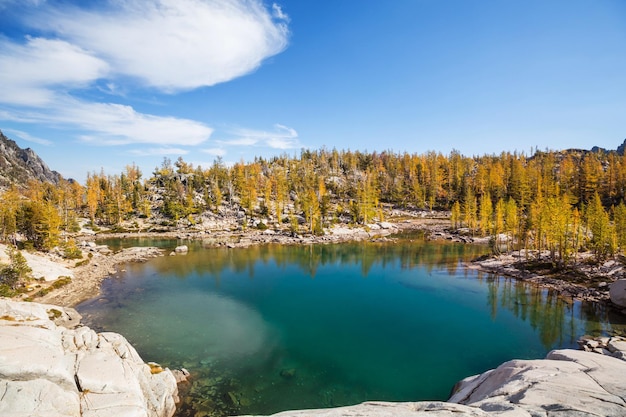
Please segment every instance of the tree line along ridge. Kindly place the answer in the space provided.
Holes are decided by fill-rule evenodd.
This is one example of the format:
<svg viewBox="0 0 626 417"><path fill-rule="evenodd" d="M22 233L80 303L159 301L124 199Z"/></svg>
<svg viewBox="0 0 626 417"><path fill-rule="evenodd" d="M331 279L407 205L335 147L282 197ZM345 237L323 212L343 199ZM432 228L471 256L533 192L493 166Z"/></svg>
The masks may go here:
<svg viewBox="0 0 626 417"><path fill-rule="evenodd" d="M242 212L242 227L289 228L292 232L320 234L333 223L367 224L383 220L387 207L449 211L451 228L482 236L494 236L494 248L548 250L554 262L566 263L580 250L591 250L599 261L626 249L626 156L613 151L536 151L530 156L518 152L468 157L455 150L447 155L436 152L418 154L320 149L315 151L303 150L296 156L285 155L228 166L218 157L210 167L194 166L180 158L173 163L167 157L147 178L134 163L117 175L89 172L85 184L61 178L57 184L33 180L21 187L13 185L1 192L0 238L5 241L15 240L17 233L38 250L48 250L62 243L62 238L78 231L78 218L88 218L91 226L119 227L140 218L153 223L191 227L206 213Z"/></svg>

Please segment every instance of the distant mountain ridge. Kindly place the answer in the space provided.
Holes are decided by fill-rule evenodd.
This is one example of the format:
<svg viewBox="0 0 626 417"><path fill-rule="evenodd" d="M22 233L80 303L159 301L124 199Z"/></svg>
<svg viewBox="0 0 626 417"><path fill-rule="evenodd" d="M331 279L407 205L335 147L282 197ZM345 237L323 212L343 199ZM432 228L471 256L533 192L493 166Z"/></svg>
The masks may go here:
<svg viewBox="0 0 626 417"><path fill-rule="evenodd" d="M58 172L51 170L43 160L30 148L22 149L12 140L7 137L0 130L0 187L4 188L13 184L21 188L25 186L29 180L35 180L57 184L60 180L61 176Z"/></svg>
<svg viewBox="0 0 626 417"><path fill-rule="evenodd" d="M623 144L619 145L615 151L618 155L623 156L625 152L626 148L626 139L621 143ZM607 150L603 148L596 146L594 146L591 150L591 152L599 152L601 151L605 153L610 152L614 152L611 150Z"/></svg>

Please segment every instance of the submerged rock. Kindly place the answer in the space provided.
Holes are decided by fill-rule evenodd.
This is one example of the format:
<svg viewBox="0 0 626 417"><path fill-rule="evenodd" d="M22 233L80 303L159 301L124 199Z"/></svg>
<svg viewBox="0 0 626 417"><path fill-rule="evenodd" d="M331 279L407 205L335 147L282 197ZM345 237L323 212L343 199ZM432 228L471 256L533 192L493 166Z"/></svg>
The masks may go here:
<svg viewBox="0 0 626 417"><path fill-rule="evenodd" d="M0 416L78 416L109 417L119 416L138 417L172 417L177 399L177 387L174 375L167 369L157 372L143 361L135 350L122 335L114 333L96 333L87 327L77 327L79 319L76 311L56 306L0 299L0 399ZM59 324L70 323L70 328L55 324L53 317ZM62 314L49 315L54 310Z"/></svg>
<svg viewBox="0 0 626 417"><path fill-rule="evenodd" d="M369 402L353 406L315 410L288 411L275 414L272 417L302 417L306 416L333 417L388 417L395 416L418 417L450 417L454 416L471 417L505 416L518 417L551 416L626 416L626 361L617 358L623 356L616 353L626 348L626 344L622 338L606 338L607 347L614 350L613 355L600 355L590 352L566 349L551 351L545 359L531 360L513 360L485 373L467 378L458 383L451 398L446 402L407 402L403 403Z"/></svg>

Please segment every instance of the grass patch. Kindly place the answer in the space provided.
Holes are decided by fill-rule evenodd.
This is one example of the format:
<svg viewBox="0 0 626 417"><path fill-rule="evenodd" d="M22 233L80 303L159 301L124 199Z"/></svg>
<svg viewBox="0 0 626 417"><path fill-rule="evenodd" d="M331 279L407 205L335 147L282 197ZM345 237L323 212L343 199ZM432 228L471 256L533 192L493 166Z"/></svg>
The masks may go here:
<svg viewBox="0 0 626 417"><path fill-rule="evenodd" d="M44 296L52 291L52 290L61 288L67 285L71 282L71 278L66 276L62 276L64 277L60 277L49 286L40 290L31 297L30 296L31 301L32 299Z"/></svg>
<svg viewBox="0 0 626 417"><path fill-rule="evenodd" d="M63 276L61 277L60 277L55 281L53 283L50 287L50 288L57 289L67 285L71 282L71 278L67 276Z"/></svg>
<svg viewBox="0 0 626 417"><path fill-rule="evenodd" d="M18 292L15 290L10 286L6 284L0 284L0 296L10 298L15 296Z"/></svg>
<svg viewBox="0 0 626 417"><path fill-rule="evenodd" d="M47 312L50 319L51 320L57 319L57 318L61 317L62 313L60 310L56 309L48 309Z"/></svg>
<svg viewBox="0 0 626 417"><path fill-rule="evenodd" d="M86 259L76 262L75 267L78 267L83 266L89 264L90 260L90 258L89 258L87 259Z"/></svg>

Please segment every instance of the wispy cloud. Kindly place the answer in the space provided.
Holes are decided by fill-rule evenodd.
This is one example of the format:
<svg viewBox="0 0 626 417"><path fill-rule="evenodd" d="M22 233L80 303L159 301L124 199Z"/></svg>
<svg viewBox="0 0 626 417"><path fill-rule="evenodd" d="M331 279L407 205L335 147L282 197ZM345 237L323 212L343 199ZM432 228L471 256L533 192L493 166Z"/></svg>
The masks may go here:
<svg viewBox="0 0 626 417"><path fill-rule="evenodd" d="M201 144L209 138L213 129L199 122L187 119L157 116L136 112L132 107L117 104L90 103L59 110L56 120L78 125L84 129L98 133L98 139L102 144L111 145L136 143L168 145L173 144L191 146Z"/></svg>
<svg viewBox="0 0 626 417"><path fill-rule="evenodd" d="M291 149L295 149L301 147L297 132L295 129L279 124L275 124L273 131L256 130L248 129L236 129L231 131L232 139L220 140L216 142L231 146L267 146L273 149L278 149L282 150Z"/></svg>
<svg viewBox="0 0 626 417"><path fill-rule="evenodd" d="M212 156L225 156L227 152L225 149L221 148L207 148L201 150L202 152Z"/></svg>
<svg viewBox="0 0 626 417"><path fill-rule="evenodd" d="M147 85L168 92L192 89L224 82L246 74L258 68L263 60L284 50L288 42L288 32L285 16L278 6L273 9L273 16L267 11L260 0L127 0L108 2L109 8L105 11L94 11L69 7L43 9L36 19L28 22L39 29L48 30L76 45L91 51L109 63L114 73L139 79Z"/></svg>
<svg viewBox="0 0 626 417"><path fill-rule="evenodd" d="M32 136L26 132L18 130L12 129L5 129L5 131L25 141L35 143L46 146L50 146L54 143L52 141Z"/></svg>
<svg viewBox="0 0 626 417"><path fill-rule="evenodd" d="M217 140L216 142L220 144L232 146L251 146L255 145L259 142L257 138L246 137L242 137L240 138L224 140Z"/></svg>
<svg viewBox="0 0 626 417"><path fill-rule="evenodd" d="M64 2L50 2L31 0L24 2L0 0L1 7L33 7L19 17L24 25L37 31L38 36L27 36L19 40L0 37L0 105L0 119L24 123L35 123L72 129L80 140L99 145L155 144L165 149L181 146L197 146L208 140L214 130L201 122L183 118L142 113L131 106L107 102L89 101L89 94L81 94L89 89L110 95L124 97L137 88L137 82L158 92L173 93L226 82L255 70L265 59L282 51L288 44L287 16L277 6L268 11L261 0L110 0L95 7L83 8Z"/></svg>
<svg viewBox="0 0 626 417"><path fill-rule="evenodd" d="M57 102L54 107L45 111L38 109L12 112L7 118L24 122L50 124L66 127L84 132L78 136L83 142L106 146L136 144L148 144L190 146L198 145L208 140L214 130L200 122L188 119L151 115L138 112L129 106L109 103L90 103L66 98Z"/></svg>
<svg viewBox="0 0 626 417"><path fill-rule="evenodd" d="M135 149L129 151L130 154L140 156L156 156L179 155L185 155L189 153L189 150L179 148L165 147L160 148Z"/></svg>
<svg viewBox="0 0 626 417"><path fill-rule="evenodd" d="M0 102L19 105L40 107L49 105L55 101L60 94L64 94L73 89L83 87L108 73L109 67L106 62L90 54L83 49L66 41L27 37L25 43L19 44L0 38Z"/></svg>
<svg viewBox="0 0 626 417"><path fill-rule="evenodd" d="M38 6L46 2L46 0L0 0L0 10L1 10L10 6L18 5L21 6Z"/></svg>
<svg viewBox="0 0 626 417"><path fill-rule="evenodd" d="M289 22L290 20L289 16L283 12L282 8L277 4L273 2L272 7L272 15L276 18L284 21Z"/></svg>

